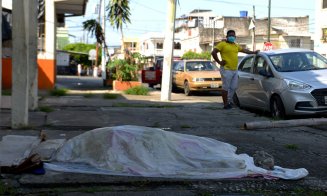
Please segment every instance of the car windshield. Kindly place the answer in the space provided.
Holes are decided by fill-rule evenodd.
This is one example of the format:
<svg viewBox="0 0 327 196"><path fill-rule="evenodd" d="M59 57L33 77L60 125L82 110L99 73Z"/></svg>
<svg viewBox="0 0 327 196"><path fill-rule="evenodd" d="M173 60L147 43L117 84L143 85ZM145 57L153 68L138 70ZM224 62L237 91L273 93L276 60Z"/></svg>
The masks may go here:
<svg viewBox="0 0 327 196"><path fill-rule="evenodd" d="M186 62L186 71L214 71L219 69L213 64L209 61L194 61L190 62Z"/></svg>
<svg viewBox="0 0 327 196"><path fill-rule="evenodd" d="M294 52L290 53L285 53L268 55L273 65L277 71L282 72L286 72L305 71L310 70L327 69L327 59L315 52Z"/></svg>

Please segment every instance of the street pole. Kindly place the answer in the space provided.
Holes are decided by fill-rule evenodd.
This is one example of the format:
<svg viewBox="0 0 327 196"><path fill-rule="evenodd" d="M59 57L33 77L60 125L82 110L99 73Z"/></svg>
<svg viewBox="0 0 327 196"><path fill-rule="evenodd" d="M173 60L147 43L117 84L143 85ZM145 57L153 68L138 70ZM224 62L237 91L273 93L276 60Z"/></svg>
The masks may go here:
<svg viewBox="0 0 327 196"><path fill-rule="evenodd" d="M102 72L103 86L106 86L106 58L105 47L105 43L102 43L102 61L101 68ZM105 35L106 24L105 19L106 19L105 14L105 0L102 0L101 12L102 18L102 25L104 39L106 36ZM105 42L105 39L104 40L103 42Z"/></svg>
<svg viewBox="0 0 327 196"><path fill-rule="evenodd" d="M168 15L166 27L166 34L164 42L164 56L163 69L163 73L161 87L161 101L170 101L171 99L171 95L172 75L172 64L174 44L175 19L176 15L176 0L168 0Z"/></svg>
<svg viewBox="0 0 327 196"><path fill-rule="evenodd" d="M96 42L96 52L95 67L99 66L98 65L98 60L99 46L98 42ZM99 0L98 9L96 10L98 13L97 12L98 16L98 21L100 24L100 16L101 10L100 12L101 8L101 0Z"/></svg>
<svg viewBox="0 0 327 196"><path fill-rule="evenodd" d="M213 20L213 28L212 35L213 33L212 40L212 51L214 49L215 35L215 17Z"/></svg>
<svg viewBox="0 0 327 196"><path fill-rule="evenodd" d="M256 46L255 35L255 26L252 30L252 47L253 45L252 50L255 51L256 50ZM252 18L253 22L252 20L253 24L255 21L255 6L253 6L253 20Z"/></svg>
<svg viewBox="0 0 327 196"><path fill-rule="evenodd" d="M270 36L271 22L271 0L269 0L268 13L268 42L270 42Z"/></svg>

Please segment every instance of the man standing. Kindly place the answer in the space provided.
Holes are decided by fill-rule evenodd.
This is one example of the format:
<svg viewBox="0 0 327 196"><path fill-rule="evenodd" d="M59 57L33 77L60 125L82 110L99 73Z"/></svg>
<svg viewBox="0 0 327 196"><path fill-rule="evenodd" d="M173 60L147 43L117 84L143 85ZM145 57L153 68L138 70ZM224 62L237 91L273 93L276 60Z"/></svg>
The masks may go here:
<svg viewBox="0 0 327 196"><path fill-rule="evenodd" d="M222 97L224 105L224 109L232 109L232 102L233 96L237 87L238 79L237 71L238 59L238 52L241 52L249 54L256 54L260 51L252 51L242 48L239 44L235 43L236 35L235 30L229 30L226 37L226 41L222 41L217 44L211 53L212 56L217 63L220 64L220 71L222 79ZM217 53L220 52L222 60L219 60Z"/></svg>

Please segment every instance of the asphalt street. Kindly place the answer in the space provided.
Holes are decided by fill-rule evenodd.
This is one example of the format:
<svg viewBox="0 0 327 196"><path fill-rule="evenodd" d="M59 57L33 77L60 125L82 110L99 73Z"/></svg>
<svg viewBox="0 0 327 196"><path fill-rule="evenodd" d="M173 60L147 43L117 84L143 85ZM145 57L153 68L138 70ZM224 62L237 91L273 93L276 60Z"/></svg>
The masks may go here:
<svg viewBox="0 0 327 196"><path fill-rule="evenodd" d="M101 86L103 80L89 77L61 76L57 79L57 87L72 89L67 96L57 97L48 96L43 92L38 106L51 108L51 112L34 111L30 113L30 127L23 130L11 130L10 125L10 111L8 107L0 111L0 136L11 134L28 135L39 135L40 129L44 131L49 139L63 138L68 139L92 129L107 126L130 125L136 125L161 128L165 130L194 135L208 137L232 144L238 148L237 153L245 153L251 156L258 150L263 150L274 156L275 164L287 168L305 168L309 171L309 175L303 179L294 181L280 180L269 180L261 178L251 178L220 180L191 180L139 178L48 172L44 175L38 176L27 174L17 176L1 174L0 180L15 188L21 193L65 195L84 195L91 192L95 195L232 195L273 195L278 194L282 195L297 194L307 195L313 191L322 194L327 194L327 152L326 148L327 134L325 126L309 126L247 130L243 130L244 122L263 121L272 121L268 116L237 108L229 110L223 110L220 94L200 94L193 96L185 96L181 93L173 93L171 102L160 102L160 90L152 90L148 96L126 95ZM118 93L117 99L106 99L102 98L102 93ZM91 92L95 96L84 96L90 94Z"/></svg>

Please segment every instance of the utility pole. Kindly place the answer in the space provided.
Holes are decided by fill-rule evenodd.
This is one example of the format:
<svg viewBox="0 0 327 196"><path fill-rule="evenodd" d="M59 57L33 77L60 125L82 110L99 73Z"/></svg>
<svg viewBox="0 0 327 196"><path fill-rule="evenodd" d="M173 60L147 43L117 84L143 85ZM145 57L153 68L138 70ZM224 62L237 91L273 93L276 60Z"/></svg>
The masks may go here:
<svg viewBox="0 0 327 196"><path fill-rule="evenodd" d="M270 42L270 36L271 22L271 0L269 0L268 11L268 42Z"/></svg>
<svg viewBox="0 0 327 196"><path fill-rule="evenodd" d="M96 42L96 52L95 67L99 66L98 65L98 60L99 46L98 42ZM99 5L98 3L96 11L98 15L98 21L100 24L100 15L101 11L100 13L101 7L101 0L99 0Z"/></svg>
<svg viewBox="0 0 327 196"><path fill-rule="evenodd" d="M172 61L173 57L174 41L175 21L176 13L176 0L168 0L168 15L166 27L166 34L164 44L164 56L163 69L163 73L161 87L161 101L170 101L171 99L171 94L172 74Z"/></svg>
<svg viewBox="0 0 327 196"><path fill-rule="evenodd" d="M102 60L101 67L103 83L103 86L105 86L106 82L106 62L105 43L102 43ZM102 2L101 10L102 22L102 26L104 39L103 42L105 42L105 36L106 38L105 33L106 25L105 18L106 20L105 13L105 0L101 0Z"/></svg>
<svg viewBox="0 0 327 196"><path fill-rule="evenodd" d="M252 50L255 51L256 49L256 45L255 34L256 36L255 31L255 25L252 30L252 47L253 45ZM253 6L253 17L251 22L254 24L255 22L255 6Z"/></svg>
<svg viewBox="0 0 327 196"><path fill-rule="evenodd" d="M214 49L215 37L215 17L213 20L213 28L212 35L213 33L212 40L212 51Z"/></svg>

